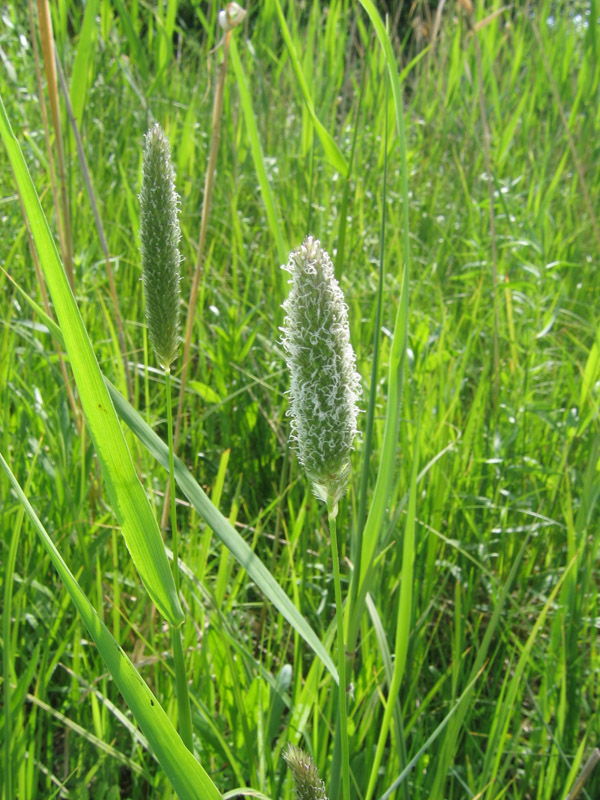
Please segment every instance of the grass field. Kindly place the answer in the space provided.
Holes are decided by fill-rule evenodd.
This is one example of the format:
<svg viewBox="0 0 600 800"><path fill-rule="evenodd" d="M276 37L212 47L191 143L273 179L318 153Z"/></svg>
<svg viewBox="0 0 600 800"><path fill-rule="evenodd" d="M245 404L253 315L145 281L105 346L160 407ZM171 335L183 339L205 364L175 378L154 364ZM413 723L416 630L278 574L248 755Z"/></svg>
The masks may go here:
<svg viewBox="0 0 600 800"><path fill-rule="evenodd" d="M252 797L292 799L295 790L282 753L289 742L310 753L332 799L374 800L559 800L600 797L600 766L574 786L600 739L599 557L600 205L600 9L597 2L469 6L451 2L385 21L382 3L266 1L254 4L230 37L221 116L212 112L224 47L215 4L194 0L53 2L50 30L43 26L45 2L8 1L1 13L1 57L0 262L0 524L2 575L2 799L7 800L173 798ZM350 479L337 517L346 658L338 656L334 574L327 509L314 495L289 441L288 378L280 330L289 277L280 267L309 233L331 253L346 302L363 395ZM182 319L187 322L211 145L216 163L202 257L176 466L183 653L192 713L194 759L179 739L173 634L180 616L159 534L168 479L166 380L148 342L141 277L139 197L144 133L156 121L169 137L181 203ZM59 76L48 84L43 45L54 40L76 126L69 119ZM336 678L345 668L347 724L339 724ZM182 375L179 357L171 381L175 404ZM166 517L165 545L172 548L172 525Z"/></svg>

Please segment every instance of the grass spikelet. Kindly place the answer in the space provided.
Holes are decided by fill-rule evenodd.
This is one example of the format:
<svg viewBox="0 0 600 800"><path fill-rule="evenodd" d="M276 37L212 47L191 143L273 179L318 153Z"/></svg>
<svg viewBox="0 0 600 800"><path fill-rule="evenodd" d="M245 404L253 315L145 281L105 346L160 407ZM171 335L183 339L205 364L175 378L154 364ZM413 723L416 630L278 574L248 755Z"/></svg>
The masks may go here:
<svg viewBox="0 0 600 800"><path fill-rule="evenodd" d="M320 778L315 764L311 757L301 749L290 743L283 755L283 756L292 773L295 787L295 793L297 800L327 800L326 788L324 783Z"/></svg>
<svg viewBox="0 0 600 800"><path fill-rule="evenodd" d="M346 488L350 466L350 454L357 431L356 422L358 411L356 401L360 393L360 379L355 369L356 358L350 342L347 308L342 292L335 277L332 261L317 239L309 236L298 249L292 252L285 268L292 276L290 293L283 305L286 315L284 322L282 343L286 353L290 377L290 414L292 418L292 438L300 461L303 465L318 497L326 501L329 496L336 505Z"/></svg>
<svg viewBox="0 0 600 800"><path fill-rule="evenodd" d="M178 246L181 235L178 218L179 208L179 197L175 190L174 173L171 161L169 143L159 124L155 124L146 134L143 161L143 178L140 196L141 218L140 231L143 279L146 302L146 317L150 340L160 365L167 371L175 359L179 345L180 269L181 257Z"/></svg>

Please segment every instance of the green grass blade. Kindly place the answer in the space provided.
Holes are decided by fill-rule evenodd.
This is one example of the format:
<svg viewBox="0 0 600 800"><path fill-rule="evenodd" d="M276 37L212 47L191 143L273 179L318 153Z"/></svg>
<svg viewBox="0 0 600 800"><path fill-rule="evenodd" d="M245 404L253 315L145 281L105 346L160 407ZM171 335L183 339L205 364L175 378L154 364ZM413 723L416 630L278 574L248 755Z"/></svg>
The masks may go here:
<svg viewBox="0 0 600 800"><path fill-rule="evenodd" d="M414 561L414 547L417 489L419 424L415 436L415 451L413 457L410 493L403 542L402 572L400 594L396 623L395 653L393 674L383 719L379 733L377 748L373 761L366 796L366 800L372 797L374 791L390 725L398 697L406 664L411 623Z"/></svg>
<svg viewBox="0 0 600 800"><path fill-rule="evenodd" d="M3 666L4 726L4 765L5 773L4 777L5 797L13 797L13 770L12 757L14 757L11 714L11 669L14 670L15 653L11 649L11 631L13 588L15 577L15 568L24 514L24 509L20 505L12 532L5 561L3 596L2 625L3 648L2 657ZM28 491L40 449L39 444L33 456L31 467L25 487Z"/></svg>
<svg viewBox="0 0 600 800"><path fill-rule="evenodd" d="M165 712L137 670L111 634L84 593L40 521L1 453L0 464L8 476L10 483L57 571L121 693L129 706L170 782L181 800L220 800L221 794L201 765L186 748Z"/></svg>
<svg viewBox="0 0 600 800"><path fill-rule="evenodd" d="M147 54L136 32L134 25L125 5L122 0L112 0L121 19L125 33L131 49L132 60L135 64L140 72L144 81L148 80L149 74L149 68Z"/></svg>
<svg viewBox="0 0 600 800"><path fill-rule="evenodd" d="M311 95L298 58L290 32L283 14L279 0L274 0L279 20L282 35L288 51L293 70L300 88L307 108L326 155L331 165L345 177L348 173L348 166L339 148L330 134L317 117Z"/></svg>
<svg viewBox="0 0 600 800"><path fill-rule="evenodd" d="M96 20L98 9L98 0L93 0L86 4L84 17L75 58L73 65L70 92L70 96L74 115L77 122L77 127L81 129L86 96L87 92L89 68L95 52L95 41L97 30Z"/></svg>
<svg viewBox="0 0 600 800"><path fill-rule="evenodd" d="M308 623L300 613L262 562L211 501L198 484L180 459L175 458L175 478L180 488L194 507L263 593L304 640L320 659L337 682L338 674L332 659ZM114 404L118 414L154 457L166 468L168 467L168 447L117 390L107 381Z"/></svg>
<svg viewBox="0 0 600 800"><path fill-rule="evenodd" d="M111 503L136 568L151 598L162 615L173 625L178 626L184 618L165 551L160 531L148 499L134 469L133 463L78 308L70 288L45 216L18 143L13 133L1 98L0 99L0 134L7 150L51 295L79 392L82 405L107 487Z"/></svg>
<svg viewBox="0 0 600 800"><path fill-rule="evenodd" d="M362 585L374 557L393 480L395 458L396 454L404 369L408 336L409 251L407 153L405 135L402 97L396 62L388 35L376 9L371 0L360 0L370 18L384 52L392 89L400 144L402 203L403 209L402 236L403 244L402 253L403 267L402 288L395 321L393 341L390 353L387 404L383 443L376 483L363 535L361 560L361 573L358 579ZM362 602L352 615L348 644L351 650L357 634L363 606ZM366 592L361 589L359 594L363 598Z"/></svg>
<svg viewBox="0 0 600 800"><path fill-rule="evenodd" d="M415 755L392 784L378 800L388 800L406 778L414 767L443 731L446 727L454 715L464 706L472 691L479 676L477 674L471 681L457 701L455 705L425 742Z"/></svg>
<svg viewBox="0 0 600 800"><path fill-rule="evenodd" d="M495 785L495 781L502 759L505 754L506 743L509 736L509 729L519 692L522 688L524 671L530 660L533 646L550 610L554 607L554 601L567 577L578 559L576 555L567 566L551 592L533 625L520 654L516 667L512 671L504 702L497 706L495 714L495 725L494 730L489 740L481 775L482 785L488 786ZM492 794L488 791L485 797L490 798Z"/></svg>
<svg viewBox="0 0 600 800"><path fill-rule="evenodd" d="M271 189L264 165L264 160L250 93L236 43L236 38L232 36L230 42L230 57L238 85L244 118L246 123L253 161L261 189L261 195L270 229L277 246L279 260L283 265L287 260L289 249L285 244Z"/></svg>

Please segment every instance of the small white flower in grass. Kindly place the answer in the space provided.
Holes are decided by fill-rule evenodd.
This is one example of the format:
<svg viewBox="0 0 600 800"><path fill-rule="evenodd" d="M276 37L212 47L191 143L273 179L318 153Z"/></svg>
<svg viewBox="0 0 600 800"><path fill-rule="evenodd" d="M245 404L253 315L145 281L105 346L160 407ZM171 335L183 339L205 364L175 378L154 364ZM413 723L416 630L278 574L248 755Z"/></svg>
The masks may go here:
<svg viewBox="0 0 600 800"><path fill-rule="evenodd" d="M347 308L329 256L317 240L309 235L298 249L292 252L284 269L291 273L291 291L283 306L285 313L282 343L286 353L290 377L290 394L291 437L300 462L304 467L318 497L325 501L332 499L334 508L346 489L350 467L350 456L357 431L356 423L358 411L356 402L360 393L360 378L355 368L356 358L350 342Z"/></svg>
<svg viewBox="0 0 600 800"><path fill-rule="evenodd" d="M246 17L247 11L240 6L237 2L229 2L225 8L219 12L218 19L219 25L226 33L239 25L244 19Z"/></svg>

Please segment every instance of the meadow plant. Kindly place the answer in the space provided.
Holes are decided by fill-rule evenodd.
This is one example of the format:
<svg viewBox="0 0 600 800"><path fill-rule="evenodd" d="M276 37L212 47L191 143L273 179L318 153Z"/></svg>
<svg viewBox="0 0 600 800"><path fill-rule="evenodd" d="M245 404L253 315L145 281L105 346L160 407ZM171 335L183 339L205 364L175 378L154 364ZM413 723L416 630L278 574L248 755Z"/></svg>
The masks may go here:
<svg viewBox="0 0 600 800"><path fill-rule="evenodd" d="M350 342L347 307L335 275L332 261L317 239L309 235L300 247L291 253L285 269L292 275L290 293L283 305L286 315L283 327L283 342L290 374L290 394L291 437L299 459L312 483L316 495L326 502L330 498L335 509L346 489L350 468L350 455L357 432L356 422L358 413L356 402L360 392L360 378L355 369L356 358Z"/></svg>
<svg viewBox="0 0 600 800"><path fill-rule="evenodd" d="M282 331L290 378L290 395L291 437L300 461L312 483L315 494L327 504L334 576L338 649L338 689L342 781L344 800L349 799L349 755L347 729L345 663L343 613L336 524L338 501L347 488L350 466L350 456L357 431L356 423L358 412L356 401L360 393L360 378L355 368L356 358L351 345L347 309L342 292L335 277L333 263L317 239L309 235L300 247L291 253L285 269L292 274L290 294L283 305L286 314Z"/></svg>
<svg viewBox="0 0 600 800"><path fill-rule="evenodd" d="M175 178L171 160L169 143L160 126L156 123L146 134L143 161L143 178L140 196L140 232L143 282L146 301L146 317L150 341L160 364L165 370L169 369L176 357L179 346L180 290L180 268L181 257L178 245L181 235L178 217L179 197L175 190Z"/></svg>
<svg viewBox="0 0 600 800"><path fill-rule="evenodd" d="M294 781L296 800L327 800L326 788L324 782L320 779L316 765L310 756L302 750L294 745L290 744L286 749L283 756L290 769Z"/></svg>
<svg viewBox="0 0 600 800"><path fill-rule="evenodd" d="M111 224L105 254L123 253L116 277L126 320L127 362L121 370L117 339L106 338L106 277L93 258L98 248L74 159L52 175L58 127L40 158L44 87L33 80L37 35L32 3L7 3L0 90L0 137L12 169L1 170L5 243L0 341L0 496L3 557L0 794L8 800L82 796L214 800L237 796L350 800L350 767L355 797L442 800L598 797L597 750L583 763L598 740L597 553L600 548L597 307L597 227L587 197L598 195L598 172L589 167L596 115L575 112L593 105L599 74L598 25L574 22L569 4L552 4L553 14L475 8L466 26L457 9L440 9L428 48L412 59L410 36L402 43L402 19L389 33L373 0L319 4L269 3L202 10L191 24L182 3L59 3L43 2L45 63L63 60L74 116L87 151L94 153L98 203ZM312 236L288 257L284 232L304 229L321 191L323 209L338 208L336 223L320 227L337 248L338 267L351 250L358 318L351 336L372 366L371 392L365 407L361 489L348 513L336 514L349 483L360 393L344 301L326 252ZM280 429L279 374L272 369L274 330L264 301L282 288L272 273L285 261L291 279L282 340L291 373L289 391L292 445L318 497L327 504L331 552L310 536L322 507L294 493L265 427ZM156 125L146 135L139 221L123 170L138 129L141 98L144 109L160 109L180 135L173 153L191 211L202 208L179 357L179 204L167 138ZM165 377L166 396L151 399L168 424L168 446L134 407L104 375L103 368L124 389L137 329L139 260L131 232L140 224L149 338ZM63 351L87 428L75 431L53 365ZM177 364L181 428L194 472L174 457L170 379ZM170 564L147 490L162 480L169 470L165 522L174 554ZM188 666L194 710L195 757L181 637L181 570L190 611ZM349 591L344 597L336 527L348 519ZM183 405L197 393L210 408L186 427ZM43 280L31 281L33 256L49 289L46 315L35 302ZM283 753L294 779L282 782L281 748L290 740L310 743L311 758L291 744ZM177 504L186 535L179 562L174 477L187 502ZM381 224L377 306L369 258ZM46 569L51 562L73 601L81 626ZM165 657L165 627L149 609L150 599L170 629L173 658ZM65 190L73 192L73 235L66 234ZM272 528L290 545L281 559L269 545ZM78 305L70 287L70 241L74 244ZM48 76L53 118L61 106L57 83ZM218 158L221 125L236 143ZM503 291L493 298L495 246ZM213 301L214 315L201 321L195 311ZM388 109L395 111L395 133L388 147ZM118 707L125 700L144 740ZM233 28L243 20L244 46L238 49ZM52 237L53 224L64 242L62 260ZM204 358L190 358L200 331ZM337 628L328 619L333 586ZM120 556L121 531L133 563ZM26 217L11 210L17 191ZM216 54L214 72L203 70L211 52ZM28 44L24 5L32 10ZM361 67L364 89L354 103ZM22 252L30 230L32 254ZM410 318L411 370L407 369Z"/></svg>
<svg viewBox="0 0 600 800"><path fill-rule="evenodd" d="M160 126L156 123L146 135L143 162L143 177L140 198L141 219L140 232L143 280L146 299L146 315L149 337L157 358L164 370L167 408L171 526L173 556L172 569L177 595L180 590L178 548L178 537L175 502L174 456L171 389L170 380L171 366L176 357L179 346L180 266L181 258L178 246L181 235L178 217L179 197L175 190L175 177L171 160L169 143ZM176 692L181 736L188 749L193 752L192 722L180 628L171 627L171 635L175 665Z"/></svg>

